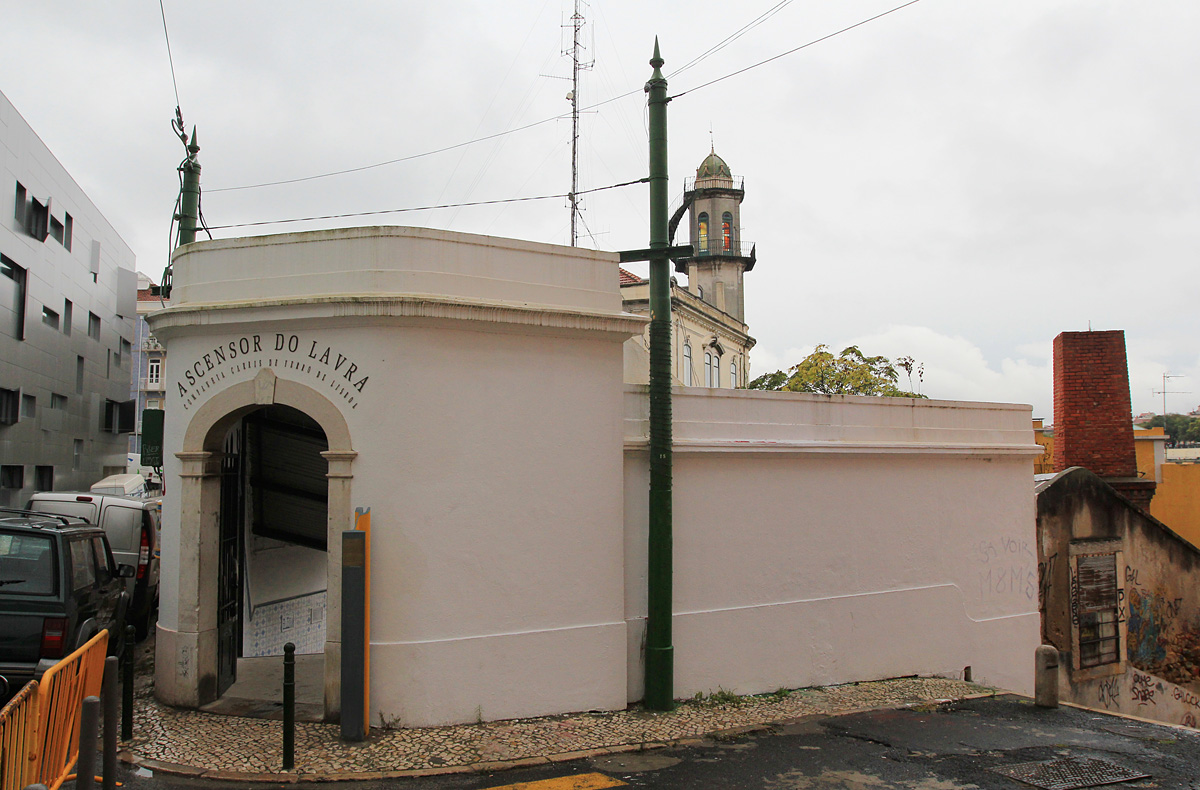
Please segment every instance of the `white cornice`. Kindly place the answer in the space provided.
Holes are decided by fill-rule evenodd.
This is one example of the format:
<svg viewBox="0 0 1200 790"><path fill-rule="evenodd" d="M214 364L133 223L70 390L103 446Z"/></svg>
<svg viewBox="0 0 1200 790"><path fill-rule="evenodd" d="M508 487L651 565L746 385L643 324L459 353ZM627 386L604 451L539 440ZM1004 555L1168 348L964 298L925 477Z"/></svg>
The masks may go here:
<svg viewBox="0 0 1200 790"><path fill-rule="evenodd" d="M936 454L994 456L1008 455L1029 456L1041 455L1045 449L1038 445L904 442L900 443L841 442L704 440L677 439L672 444L676 452L798 453L819 454ZM627 437L624 441L625 451L648 451L648 439L641 437Z"/></svg>
<svg viewBox="0 0 1200 790"><path fill-rule="evenodd" d="M205 326L273 322L325 320L335 323L345 320L419 319L433 321L464 321L507 325L532 329L612 333L628 336L639 334L648 322L646 317L625 313L599 313L558 309L534 305L522 305L408 295L338 295L325 297L303 297L184 305L167 308L146 317L156 336L167 338L176 331Z"/></svg>

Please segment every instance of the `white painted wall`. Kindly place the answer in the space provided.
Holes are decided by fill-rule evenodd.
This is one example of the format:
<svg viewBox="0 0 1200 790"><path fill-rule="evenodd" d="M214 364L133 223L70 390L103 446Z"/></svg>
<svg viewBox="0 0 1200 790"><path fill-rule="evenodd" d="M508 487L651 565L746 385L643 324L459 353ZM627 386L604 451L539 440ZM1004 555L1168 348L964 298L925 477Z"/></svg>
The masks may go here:
<svg viewBox="0 0 1200 790"><path fill-rule="evenodd" d="M159 692L180 703L208 669L216 584L198 558L212 536L210 507L176 455L192 420L215 398L263 384L247 408L285 390L344 419L356 457L349 466L351 505L372 508L371 713L413 727L619 707L640 696L645 573L647 403L643 388L622 385L622 343L645 323L621 312L615 255L412 228L364 228L195 244L175 254L176 303L149 320L168 347L167 495L164 537ZM1030 407L685 388L675 394L675 638L678 697L722 687L744 693L917 673L958 674L970 664L978 680L1028 691L1038 630L1030 459L1041 450L1032 442ZM330 628L336 621L336 557L330 552ZM336 664L326 643L327 689ZM199 590L199 602L180 597L180 589ZM340 428L326 419L331 449Z"/></svg>
<svg viewBox="0 0 1200 790"><path fill-rule="evenodd" d="M1032 690L1032 655L1038 641L1037 568L1029 458L1034 454L1028 406L676 388L673 401L676 450L674 465L674 634L677 698L724 688L743 694L922 673L958 676L970 665L976 680L1019 691ZM645 444L648 401L643 388L629 387L626 396L626 609L629 625L629 700L642 696L648 466Z"/></svg>
<svg viewBox="0 0 1200 790"><path fill-rule="evenodd" d="M406 228L379 228L202 243L176 254L174 306L150 318L156 336L167 341L168 448L180 448L190 420L213 397L270 369L283 381L301 383L334 404L348 425L357 456L352 465L352 504L372 509L372 721L397 718L407 725L427 725L625 706L626 685L622 505L622 342L645 323L621 312L615 255L537 244ZM177 667L188 646L186 608L175 578L164 584L159 646L164 667ZM164 563L187 566L194 539L176 536L163 539ZM164 508L196 521L178 487L169 486ZM168 452L167 478L182 471L180 461ZM265 299L268 289L287 298Z"/></svg>

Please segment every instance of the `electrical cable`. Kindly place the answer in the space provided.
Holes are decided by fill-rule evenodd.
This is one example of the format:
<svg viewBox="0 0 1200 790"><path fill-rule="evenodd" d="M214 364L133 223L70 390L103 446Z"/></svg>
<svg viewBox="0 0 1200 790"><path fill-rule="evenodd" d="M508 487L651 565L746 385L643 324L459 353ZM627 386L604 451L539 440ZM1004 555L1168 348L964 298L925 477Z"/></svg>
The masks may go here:
<svg viewBox="0 0 1200 790"><path fill-rule="evenodd" d="M167 22L165 16L165 9L163 5L163 0L159 0L162 19L171 73L177 108L181 104L177 85L171 50L167 28Z"/></svg>
<svg viewBox="0 0 1200 790"><path fill-rule="evenodd" d="M761 14L753 20L732 33L720 42L714 45L700 55L694 58L681 67L668 74L666 78L671 79L714 54L735 41L747 32L765 21L792 2L792 0L782 0L777 4Z"/></svg>
<svg viewBox="0 0 1200 790"><path fill-rule="evenodd" d="M779 59L879 19L915 4L921 0L909 0L909 1L879 14L851 25L759 62L714 79L669 97L669 101L690 93L697 91Z"/></svg>
<svg viewBox="0 0 1200 790"><path fill-rule="evenodd" d="M298 183L364 171L430 156L486 141L502 137L570 117L567 113L555 116L496 133L431 150L361 166L296 178L227 187L213 188L209 192L226 192ZM896 12L916 3L921 0L911 0L901 5L759 62L701 84L670 97L672 99L697 91L827 40ZM588 111L644 92L642 88L637 88L581 108L580 112Z"/></svg>
<svg viewBox="0 0 1200 790"><path fill-rule="evenodd" d="M210 226L212 230L325 220L439 209L478 206L568 198L568 193L544 195L436 205L325 215ZM577 195L643 183L649 183L649 178L645 177L621 183L579 191Z"/></svg>

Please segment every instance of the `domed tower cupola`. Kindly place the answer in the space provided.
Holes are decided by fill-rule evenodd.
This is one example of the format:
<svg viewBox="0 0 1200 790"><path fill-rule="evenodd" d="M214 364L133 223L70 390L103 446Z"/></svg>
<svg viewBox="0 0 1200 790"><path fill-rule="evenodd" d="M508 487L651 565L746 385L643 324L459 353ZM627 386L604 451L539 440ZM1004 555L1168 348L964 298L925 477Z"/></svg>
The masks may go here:
<svg viewBox="0 0 1200 790"><path fill-rule="evenodd" d="M744 178L732 175L729 165L712 149L697 169L695 178L685 181L684 201L672 218L670 230L673 235L686 210L689 214L690 242L693 248L692 257L675 259L676 270L688 276L688 289L711 305L744 323L743 274L753 268L755 261L755 245L741 240L740 205L744 197Z"/></svg>
<svg viewBox="0 0 1200 790"><path fill-rule="evenodd" d="M701 181L716 179L724 179L732 182L732 177L731 172L725 161L713 151L706 157L697 169L696 180Z"/></svg>

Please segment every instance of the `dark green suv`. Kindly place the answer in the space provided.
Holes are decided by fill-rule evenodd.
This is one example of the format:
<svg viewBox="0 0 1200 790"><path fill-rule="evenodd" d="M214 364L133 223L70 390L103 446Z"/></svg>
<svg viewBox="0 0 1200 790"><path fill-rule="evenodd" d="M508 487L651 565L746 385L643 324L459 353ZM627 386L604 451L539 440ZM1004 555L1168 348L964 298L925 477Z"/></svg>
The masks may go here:
<svg viewBox="0 0 1200 790"><path fill-rule="evenodd" d="M110 631L109 652L116 655L123 641L124 623L129 598L124 580L137 572L130 566L115 564L105 531L80 519L0 507L0 701L8 698L30 679L39 678L52 665L106 627Z"/></svg>

